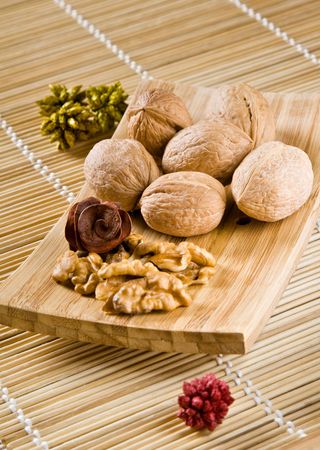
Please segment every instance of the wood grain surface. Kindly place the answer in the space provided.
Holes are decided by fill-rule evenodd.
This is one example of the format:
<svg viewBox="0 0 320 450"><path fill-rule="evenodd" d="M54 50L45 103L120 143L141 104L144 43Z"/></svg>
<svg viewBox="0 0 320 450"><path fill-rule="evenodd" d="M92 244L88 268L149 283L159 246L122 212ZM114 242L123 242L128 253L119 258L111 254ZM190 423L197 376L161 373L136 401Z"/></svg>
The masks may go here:
<svg viewBox="0 0 320 450"><path fill-rule="evenodd" d="M235 206L230 209L220 226L211 233L189 239L217 255L217 270L207 286L192 288L193 301L191 306L166 313L156 313L133 316L105 314L102 303L92 298L84 297L70 289L55 283L50 276L56 260L68 247L64 237L65 214L28 260L5 284L0 295L0 321L5 324L32 331L38 331L39 327L48 334L98 343L159 351L194 353L244 353L251 347L280 297L308 240L318 214L319 204L320 156L317 144L320 138L319 128L315 126L320 117L320 97L300 94L268 94L277 120L277 138L306 150L311 160L315 174L314 189L308 202L295 214L285 220L270 224L252 220L249 224L243 225L236 223L241 215ZM156 87L172 90L184 100L195 122L207 115L215 98L215 90L153 80L141 82L132 98L132 103L145 89ZM147 241L171 239L148 228L138 216L134 221L134 231L141 232ZM127 136L126 129L127 119L125 114L113 137L122 138ZM91 194L86 184L79 195L80 200Z"/></svg>

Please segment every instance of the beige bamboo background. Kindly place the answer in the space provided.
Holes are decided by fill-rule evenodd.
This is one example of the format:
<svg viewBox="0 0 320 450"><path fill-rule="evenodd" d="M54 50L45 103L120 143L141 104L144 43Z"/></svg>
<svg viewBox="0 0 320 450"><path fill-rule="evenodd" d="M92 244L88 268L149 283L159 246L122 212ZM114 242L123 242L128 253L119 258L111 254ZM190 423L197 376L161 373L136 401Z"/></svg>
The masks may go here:
<svg viewBox="0 0 320 450"><path fill-rule="evenodd" d="M160 354L79 343L0 327L0 379L32 422L31 428L37 430L52 449L241 449L320 448L320 332L319 315L320 233L315 230L305 253L280 303L252 351L247 355L217 359L204 355ZM320 67L306 59L293 48L226 0L141 0L102 1L76 0L71 4L155 77L207 86L228 82L246 81L268 91L320 92ZM82 168L83 158L91 146L86 144L69 153L60 153L39 134L39 119L34 101L46 95L49 82L92 85L120 80L131 94L139 77L109 50L50 0L1 0L1 56L0 63L1 114L30 149L72 192L77 193L83 181ZM1 179L0 276L2 280L23 262L67 207L67 201L33 167L1 130ZM194 432L188 429L175 417L176 401L183 380L203 374L211 370L229 382L236 400L226 421L212 434ZM319 1L290 0L254 0L246 2L320 58L319 28L320 20ZM0 440L9 449L29 450L36 447L14 413L10 412L7 402L0 399ZM305 431L307 437L299 438Z"/></svg>

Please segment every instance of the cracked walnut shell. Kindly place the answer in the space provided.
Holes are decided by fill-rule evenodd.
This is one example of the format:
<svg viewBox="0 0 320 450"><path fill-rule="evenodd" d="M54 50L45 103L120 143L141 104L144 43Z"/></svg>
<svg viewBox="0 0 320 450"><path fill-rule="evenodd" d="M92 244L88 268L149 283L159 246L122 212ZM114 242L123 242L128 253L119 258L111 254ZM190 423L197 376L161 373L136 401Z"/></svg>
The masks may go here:
<svg viewBox="0 0 320 450"><path fill-rule="evenodd" d="M148 151L155 157L161 157L163 153L164 148L169 140L180 130L192 124L192 119L183 101L176 95L173 92L162 89L153 89L144 91L138 98L135 104L129 106L127 115L128 117L128 123L127 128L129 137L137 140L143 144Z"/></svg>
<svg viewBox="0 0 320 450"><path fill-rule="evenodd" d="M243 159L253 148L253 144L251 139L246 133L236 126L229 122L222 120L203 120L181 131L169 141L164 154L162 162L162 166L165 173L181 171L196 171L205 173L217 179L225 184L229 181L234 171Z"/></svg>
<svg viewBox="0 0 320 450"><path fill-rule="evenodd" d="M245 83L241 83L233 86L222 86L217 89L214 94L210 106L211 113L209 117L216 118L221 118L232 123L237 126L250 136L253 141L254 148L265 142L271 141L275 139L275 120L271 109L266 99L260 91Z"/></svg>
<svg viewBox="0 0 320 450"><path fill-rule="evenodd" d="M151 184L144 192L141 199L141 213L148 226L153 229L160 232L175 236L187 237L206 233L217 227L221 220L225 209L226 201L226 194L223 185L217 180L206 174L198 172L185 171L167 174L160 177Z"/></svg>
<svg viewBox="0 0 320 450"><path fill-rule="evenodd" d="M249 216L262 221L271 222L280 220L294 213L305 203L311 194L313 183L313 174L311 162L307 154L300 149L277 141L272 141L262 145L248 155L236 170L233 176L231 188L233 196L239 209Z"/></svg>
<svg viewBox="0 0 320 450"><path fill-rule="evenodd" d="M161 174L155 161L140 142L132 139L107 139L99 142L94 146L86 158L84 165L84 172L86 180L97 196L103 200L113 201L119 203L121 208L127 211L131 211L135 208L144 189Z"/></svg>

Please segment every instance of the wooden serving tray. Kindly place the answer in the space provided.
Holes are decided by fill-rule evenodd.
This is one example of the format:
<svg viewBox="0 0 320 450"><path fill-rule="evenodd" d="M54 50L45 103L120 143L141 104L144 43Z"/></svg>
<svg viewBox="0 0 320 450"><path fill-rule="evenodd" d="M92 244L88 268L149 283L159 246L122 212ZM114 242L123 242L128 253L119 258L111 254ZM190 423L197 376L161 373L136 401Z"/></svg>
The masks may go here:
<svg viewBox="0 0 320 450"><path fill-rule="evenodd" d="M189 308L180 308L172 312L135 316L106 315L103 311L103 303L92 298L84 297L65 287L57 284L52 280L51 273L56 260L68 247L64 238L65 214L29 258L2 286L0 297L0 323L22 329L68 338L111 345L162 351L194 353L244 353L251 347L271 313L286 286L312 231L319 212L320 144L320 96L303 94L266 94L277 118L278 139L306 150L312 161L315 177L314 189L311 198L296 214L280 222L269 224L253 221L243 226L237 223L240 213L233 204L220 226L211 233L189 239L215 253L218 259L217 272L206 287L192 287L194 300ZM214 89L210 89L158 81L147 81L140 83L131 101L149 87L161 87L172 90L184 99L195 122L205 116L214 97ZM146 226L138 215L134 220L134 229L144 235L146 239L178 240L153 231ZM126 116L124 116L114 136L118 138L126 137ZM88 187L84 186L79 196L79 200L90 194Z"/></svg>

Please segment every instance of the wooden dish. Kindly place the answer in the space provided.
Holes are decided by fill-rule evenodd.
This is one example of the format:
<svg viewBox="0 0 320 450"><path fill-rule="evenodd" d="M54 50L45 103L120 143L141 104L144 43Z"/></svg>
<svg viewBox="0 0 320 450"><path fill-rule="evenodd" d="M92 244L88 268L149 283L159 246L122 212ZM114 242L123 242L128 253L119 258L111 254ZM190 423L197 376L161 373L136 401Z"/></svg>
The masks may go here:
<svg viewBox="0 0 320 450"><path fill-rule="evenodd" d="M304 94L266 94L277 118L278 139L306 150L311 159L315 175L314 189L309 201L294 215L280 222L269 224L253 221L242 224L241 215L235 206L231 206L221 225L211 233L190 240L212 251L218 260L217 271L207 286L191 288L194 299L191 306L168 313L155 313L140 316L106 315L103 310L103 303L92 298L82 296L52 280L51 273L56 260L68 247L64 238L65 214L29 258L2 286L0 297L0 323L18 328L67 338L111 345L162 351L194 353L245 353L252 345L280 297L310 236L319 212L320 145L320 96ZM195 121L205 117L216 90L154 80L141 82L133 96L132 100L147 88L158 87L172 90L184 100ZM144 235L146 239L178 240L155 232L148 228L139 216L134 221L134 229ZM119 138L126 137L126 115L113 136ZM82 189L78 199L88 196L90 192L86 184Z"/></svg>

